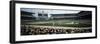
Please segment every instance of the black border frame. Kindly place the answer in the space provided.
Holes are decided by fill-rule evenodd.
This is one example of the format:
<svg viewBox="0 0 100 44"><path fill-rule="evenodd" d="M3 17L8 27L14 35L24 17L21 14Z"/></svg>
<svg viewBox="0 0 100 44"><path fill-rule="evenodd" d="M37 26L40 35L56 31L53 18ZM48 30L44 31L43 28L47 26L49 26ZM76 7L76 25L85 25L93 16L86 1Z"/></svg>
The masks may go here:
<svg viewBox="0 0 100 44"><path fill-rule="evenodd" d="M37 2L23 1L10 1L10 43L22 43L35 42L42 42L47 41L45 42L50 41L54 41L67 40L73 40L80 39L84 39L97 38L97 6L95 5L86 5L72 4L66 4L60 3L56 3L42 2ZM35 40L21 41L15 41L16 36L15 35L15 21L16 23L15 18L15 5L16 3L20 3L31 4L38 4L49 5L53 5L57 6L55 5L62 6L70 6L83 7L90 7L95 8L95 22L96 20L95 24L96 28L95 29L95 36L87 37L82 37L78 38L80 37L76 38L65 38L53 39L39 40Z"/></svg>

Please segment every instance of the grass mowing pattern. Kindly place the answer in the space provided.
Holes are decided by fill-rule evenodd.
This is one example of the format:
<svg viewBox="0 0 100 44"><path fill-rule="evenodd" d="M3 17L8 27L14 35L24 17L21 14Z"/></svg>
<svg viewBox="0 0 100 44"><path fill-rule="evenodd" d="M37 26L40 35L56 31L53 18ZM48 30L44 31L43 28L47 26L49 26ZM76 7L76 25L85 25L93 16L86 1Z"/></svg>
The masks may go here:
<svg viewBox="0 0 100 44"><path fill-rule="evenodd" d="M54 20L42 21L37 21L33 22L35 21L27 23L26 24L34 25L45 26L55 26L68 27L91 27L93 25L90 23L91 22L87 20L83 21L80 22L79 20L75 20L69 19L71 20ZM80 23L83 22L85 23Z"/></svg>

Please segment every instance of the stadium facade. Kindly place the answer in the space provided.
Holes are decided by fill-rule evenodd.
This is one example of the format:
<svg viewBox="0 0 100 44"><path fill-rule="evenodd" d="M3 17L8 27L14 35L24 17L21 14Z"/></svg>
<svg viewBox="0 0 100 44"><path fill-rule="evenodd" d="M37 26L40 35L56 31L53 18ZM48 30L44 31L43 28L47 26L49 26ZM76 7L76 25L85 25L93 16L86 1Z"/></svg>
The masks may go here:
<svg viewBox="0 0 100 44"><path fill-rule="evenodd" d="M50 20L50 19L72 19L73 17L74 19L87 19L88 18L88 19L91 19L92 16L91 16L91 11L73 11L73 10L66 10L66 11L64 10L64 11L62 10L62 11L60 11L58 10L58 11L57 10L56 11L55 10L39 10L39 9L34 9L32 10L32 9L30 10L31 9L23 8L21 9L21 17L23 20L32 20L33 19L33 20ZM33 11L33 10L35 10ZM53 12L52 12L53 11Z"/></svg>

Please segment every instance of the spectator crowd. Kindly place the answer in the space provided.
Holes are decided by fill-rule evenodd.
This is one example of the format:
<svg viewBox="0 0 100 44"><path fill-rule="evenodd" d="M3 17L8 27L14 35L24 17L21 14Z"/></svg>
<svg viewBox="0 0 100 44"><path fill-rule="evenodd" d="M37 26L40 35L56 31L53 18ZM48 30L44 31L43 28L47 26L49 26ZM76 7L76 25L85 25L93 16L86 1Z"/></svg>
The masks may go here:
<svg viewBox="0 0 100 44"><path fill-rule="evenodd" d="M44 27L40 27L28 26L24 25L22 26L21 27L21 35L37 35L50 34L65 34L78 33L87 33L92 32L92 29L65 29L53 28Z"/></svg>

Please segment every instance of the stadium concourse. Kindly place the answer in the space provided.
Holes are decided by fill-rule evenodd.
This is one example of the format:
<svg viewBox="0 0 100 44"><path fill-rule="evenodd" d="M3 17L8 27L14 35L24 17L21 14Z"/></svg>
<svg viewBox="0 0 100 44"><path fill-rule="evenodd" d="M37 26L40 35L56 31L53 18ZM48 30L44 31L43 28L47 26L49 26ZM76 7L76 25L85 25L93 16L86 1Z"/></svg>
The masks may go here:
<svg viewBox="0 0 100 44"><path fill-rule="evenodd" d="M90 11L86 11L72 10L61 10L47 9L32 8L21 8L21 35L41 35L46 34L44 35L49 34L67 34L82 33L88 33L92 32L92 21L91 23L92 19L91 16L92 18L92 12Z"/></svg>

